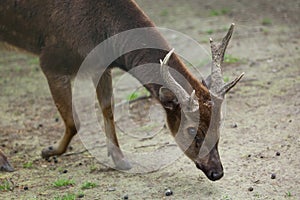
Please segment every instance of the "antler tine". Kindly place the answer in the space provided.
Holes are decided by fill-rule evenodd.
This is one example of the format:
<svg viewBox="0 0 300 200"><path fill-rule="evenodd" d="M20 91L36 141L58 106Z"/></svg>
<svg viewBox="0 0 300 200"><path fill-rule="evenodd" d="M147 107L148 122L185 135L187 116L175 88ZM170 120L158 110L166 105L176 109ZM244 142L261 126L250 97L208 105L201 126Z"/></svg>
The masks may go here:
<svg viewBox="0 0 300 200"><path fill-rule="evenodd" d="M211 37L210 40L211 46L212 56L213 61L216 61L221 64L223 62L226 49L233 33L234 28L235 24L233 23L232 23L226 35L223 39L221 43L222 44L215 44Z"/></svg>
<svg viewBox="0 0 300 200"><path fill-rule="evenodd" d="M219 94L225 95L225 94L231 90L241 79L244 75L245 74L244 72L240 75L234 80L224 85L219 92Z"/></svg>
<svg viewBox="0 0 300 200"><path fill-rule="evenodd" d="M164 61L160 60L161 68L160 67L160 72L166 85L177 97L180 102L186 102L189 100L189 96L188 94L182 86L173 78L168 69L168 68L167 64L170 58L174 51L174 47L165 57L163 60Z"/></svg>
<svg viewBox="0 0 300 200"><path fill-rule="evenodd" d="M243 73L237 78L233 81L227 84L225 84L225 83L222 76L222 72L221 65L223 62L226 49L233 33L235 23L232 23L226 35L222 40L223 41L219 44L215 44L215 42L210 38L211 49L212 53L212 58L211 79L211 85L210 89L215 95L223 97L230 89L234 87L239 80L243 77L244 73Z"/></svg>
<svg viewBox="0 0 300 200"><path fill-rule="evenodd" d="M198 109L199 109L199 106L197 101L197 97L195 93L195 91L194 90L190 96L183 87L173 78L168 69L167 63L169 60L171 56L174 51L174 49L172 49L165 57L163 60L164 61L160 60L161 68L160 67L160 72L164 81L166 85L176 96L179 102L182 103L182 107L183 105L185 111L189 112L193 112Z"/></svg>

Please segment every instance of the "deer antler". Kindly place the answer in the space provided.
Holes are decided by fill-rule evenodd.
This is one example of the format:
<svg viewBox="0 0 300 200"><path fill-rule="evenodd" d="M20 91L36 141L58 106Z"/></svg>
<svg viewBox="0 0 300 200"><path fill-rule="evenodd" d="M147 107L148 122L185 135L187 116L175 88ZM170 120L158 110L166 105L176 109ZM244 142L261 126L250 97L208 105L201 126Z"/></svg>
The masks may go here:
<svg viewBox="0 0 300 200"><path fill-rule="evenodd" d="M166 85L176 96L178 100L182 105L185 109L185 111L193 112L199 109L199 105L197 100L198 100L194 90L190 96L183 87L173 78L168 69L168 68L167 64L170 58L174 51L174 48L170 50L170 51L165 57L163 60L164 61L160 60L161 68L160 67L160 72L164 81Z"/></svg>
<svg viewBox="0 0 300 200"><path fill-rule="evenodd" d="M210 40L212 55L212 66L210 78L211 83L209 88L212 93L217 96L223 98L225 94L231 90L240 80L244 75L244 72L238 77L234 80L226 84L225 83L223 79L222 74L221 64L223 63L225 52L232 35L234 27L234 23L232 23L226 35L220 44L215 44L211 37Z"/></svg>

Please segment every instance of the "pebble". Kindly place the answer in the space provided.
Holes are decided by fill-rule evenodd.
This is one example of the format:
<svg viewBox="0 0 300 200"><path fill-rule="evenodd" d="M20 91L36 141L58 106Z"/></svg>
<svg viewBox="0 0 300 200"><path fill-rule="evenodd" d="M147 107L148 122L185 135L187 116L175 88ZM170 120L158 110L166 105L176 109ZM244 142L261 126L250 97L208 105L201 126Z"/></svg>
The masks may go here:
<svg viewBox="0 0 300 200"><path fill-rule="evenodd" d="M169 189L168 188L165 192L166 197L167 196L169 196L173 195L173 192Z"/></svg>
<svg viewBox="0 0 300 200"><path fill-rule="evenodd" d="M116 188L112 187L111 187L107 189L109 192L116 191Z"/></svg>
<svg viewBox="0 0 300 200"><path fill-rule="evenodd" d="M54 163L58 163L57 157L55 156L53 157Z"/></svg>
<svg viewBox="0 0 300 200"><path fill-rule="evenodd" d="M249 186L248 191L252 192L250 191L253 191L253 187L250 187Z"/></svg>
<svg viewBox="0 0 300 200"><path fill-rule="evenodd" d="M237 123L234 123L230 126L233 128L237 128L238 127Z"/></svg>
<svg viewBox="0 0 300 200"><path fill-rule="evenodd" d="M63 169L63 173L67 173L69 171L65 169L64 171Z"/></svg>
<svg viewBox="0 0 300 200"><path fill-rule="evenodd" d="M271 179L275 179L276 178L276 174L274 173L271 174Z"/></svg>
<svg viewBox="0 0 300 200"><path fill-rule="evenodd" d="M280 156L280 152L276 152L276 156Z"/></svg>
<svg viewBox="0 0 300 200"><path fill-rule="evenodd" d="M127 194L125 195L124 195L123 199L126 200L128 200L129 199Z"/></svg>

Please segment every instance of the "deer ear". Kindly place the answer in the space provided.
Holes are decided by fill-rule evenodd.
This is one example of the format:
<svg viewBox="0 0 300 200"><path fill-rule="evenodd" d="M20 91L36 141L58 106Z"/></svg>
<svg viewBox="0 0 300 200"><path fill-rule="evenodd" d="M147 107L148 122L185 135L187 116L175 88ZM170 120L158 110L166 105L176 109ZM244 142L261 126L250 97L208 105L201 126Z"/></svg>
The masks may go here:
<svg viewBox="0 0 300 200"><path fill-rule="evenodd" d="M164 108L172 110L177 104L178 106L178 101L175 95L170 89L163 87L161 87L159 91L159 98Z"/></svg>

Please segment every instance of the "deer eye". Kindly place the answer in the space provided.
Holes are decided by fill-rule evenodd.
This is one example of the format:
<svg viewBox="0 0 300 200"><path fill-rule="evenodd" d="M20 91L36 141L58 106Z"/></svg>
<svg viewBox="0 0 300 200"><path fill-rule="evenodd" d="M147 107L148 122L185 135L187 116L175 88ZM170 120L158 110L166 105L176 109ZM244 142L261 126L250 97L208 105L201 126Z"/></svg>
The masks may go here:
<svg viewBox="0 0 300 200"><path fill-rule="evenodd" d="M194 136L196 136L197 132L197 129L194 127L189 127L187 130L189 135Z"/></svg>

